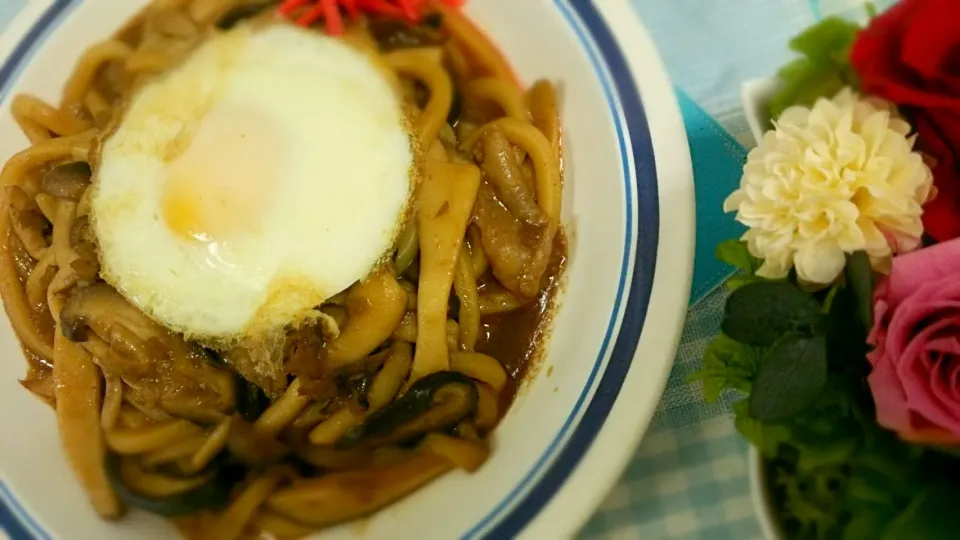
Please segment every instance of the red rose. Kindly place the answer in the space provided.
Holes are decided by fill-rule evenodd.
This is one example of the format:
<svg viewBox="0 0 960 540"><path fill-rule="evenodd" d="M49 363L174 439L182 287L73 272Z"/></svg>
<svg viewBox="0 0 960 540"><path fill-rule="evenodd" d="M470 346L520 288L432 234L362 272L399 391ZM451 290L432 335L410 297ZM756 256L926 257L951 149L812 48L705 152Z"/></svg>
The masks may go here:
<svg viewBox="0 0 960 540"><path fill-rule="evenodd" d="M862 92L884 98L900 106L911 118L918 135L918 149L937 159L933 171L938 195L925 206L923 219L926 231L937 240L941 241L960 236L960 175L957 151L960 147L960 30L960 0L903 0L888 11L874 19L858 36L853 46L850 61L860 78Z"/></svg>

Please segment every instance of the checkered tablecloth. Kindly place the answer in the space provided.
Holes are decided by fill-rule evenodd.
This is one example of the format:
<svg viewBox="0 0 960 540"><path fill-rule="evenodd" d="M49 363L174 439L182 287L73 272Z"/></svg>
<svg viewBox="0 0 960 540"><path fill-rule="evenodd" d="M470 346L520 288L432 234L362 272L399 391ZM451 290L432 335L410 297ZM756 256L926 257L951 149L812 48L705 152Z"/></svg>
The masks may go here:
<svg viewBox="0 0 960 540"><path fill-rule="evenodd" d="M654 422L623 477L579 535L585 539L609 539L752 540L762 538L750 498L747 469L747 445L736 433L729 411L729 401L711 405L704 403L700 384L688 384L687 376L698 368L704 349L718 330L725 293L715 288L726 276L726 270L712 259L713 248L720 240L739 234L731 218L720 213L721 200L737 185L746 147L753 144L739 104L739 82L772 73L790 57L785 46L790 36L825 15L862 13L866 0L633 0L635 6L650 31L676 85L691 147L697 191L698 246L693 295L698 302L690 310L673 370ZM0 0L0 26L1 30L30 0ZM895 0L874 0L881 9Z"/></svg>

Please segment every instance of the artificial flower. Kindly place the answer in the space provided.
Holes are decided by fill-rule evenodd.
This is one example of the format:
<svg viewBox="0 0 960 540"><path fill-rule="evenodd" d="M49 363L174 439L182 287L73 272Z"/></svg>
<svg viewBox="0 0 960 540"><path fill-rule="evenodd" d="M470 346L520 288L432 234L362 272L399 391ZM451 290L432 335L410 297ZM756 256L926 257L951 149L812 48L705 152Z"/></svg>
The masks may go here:
<svg viewBox="0 0 960 540"><path fill-rule="evenodd" d="M868 341L876 347L867 357L874 369L867 379L876 403L877 420L880 425L897 432L903 439L913 442L943 444L960 444L960 273L960 238L894 258L891 275L878 287L875 296L875 324Z"/></svg>
<svg viewBox="0 0 960 540"><path fill-rule="evenodd" d="M908 251L920 246L922 205L930 195L932 176L921 155L914 151L909 125L896 115L889 104L880 100L861 98L847 87L832 99L819 99L812 108L788 107L748 157L739 188L724 201L724 211L737 211L736 219L749 228L743 237L751 254L764 261L756 275L773 279L784 278L793 267L802 283L825 285L831 283L845 267L845 254L865 250L878 270L886 268L893 253Z"/></svg>
<svg viewBox="0 0 960 540"><path fill-rule="evenodd" d="M933 173L938 196L926 205L923 220L926 230L934 239L942 241L960 236L960 162L956 153L960 145L960 32L960 4L955 0L903 0L888 11L877 17L859 34L852 47L850 61L859 77L862 91L889 100L908 110L919 138L917 148L935 158Z"/></svg>

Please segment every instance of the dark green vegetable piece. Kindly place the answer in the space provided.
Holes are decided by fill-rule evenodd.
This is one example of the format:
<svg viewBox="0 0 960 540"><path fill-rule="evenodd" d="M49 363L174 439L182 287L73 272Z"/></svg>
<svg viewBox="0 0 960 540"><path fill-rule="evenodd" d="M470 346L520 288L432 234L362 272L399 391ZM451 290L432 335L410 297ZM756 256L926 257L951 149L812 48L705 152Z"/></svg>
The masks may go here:
<svg viewBox="0 0 960 540"><path fill-rule="evenodd" d="M414 383L404 395L383 409L371 415L365 423L353 429L338 442L338 446L345 447L357 446L372 447L408 442L428 433L446 430L475 412L478 398L476 387L471 379L461 373L444 371L429 375Z"/></svg>
<svg viewBox="0 0 960 540"><path fill-rule="evenodd" d="M821 336L811 338L794 335L785 338L772 348L760 365L750 398L749 412L752 417L764 422L779 422L787 420L810 407L823 392L827 382L828 371L826 338Z"/></svg>
<svg viewBox="0 0 960 540"><path fill-rule="evenodd" d="M266 1L243 3L234 7L229 10L217 20L216 27L221 30L229 30L241 21L256 16L268 8L278 3L278 0L268 0Z"/></svg>
<svg viewBox="0 0 960 540"><path fill-rule="evenodd" d="M727 300L722 328L723 333L738 342L756 346L770 346L788 332L811 334L822 318L821 306L815 299L792 284L785 282L758 282L748 284L734 291Z"/></svg>
<svg viewBox="0 0 960 540"><path fill-rule="evenodd" d="M223 464L213 465L214 471L210 480L197 488L174 496L158 498L144 495L132 489L123 482L121 472L121 456L108 451L105 461L107 475L113 489L121 501L129 506L167 517L175 517L194 513L201 510L221 508L228 503L232 487L243 477L239 467Z"/></svg>

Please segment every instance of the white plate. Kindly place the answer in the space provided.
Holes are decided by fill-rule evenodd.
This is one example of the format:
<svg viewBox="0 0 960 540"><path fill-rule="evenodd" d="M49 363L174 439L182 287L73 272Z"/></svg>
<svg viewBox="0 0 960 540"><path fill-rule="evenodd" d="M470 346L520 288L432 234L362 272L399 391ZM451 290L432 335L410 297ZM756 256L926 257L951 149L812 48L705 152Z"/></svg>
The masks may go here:
<svg viewBox="0 0 960 540"><path fill-rule="evenodd" d="M749 453L748 466L750 475L751 495L757 517L765 540L781 540L783 536L780 531L771 494L769 488L766 460L756 448L751 446ZM741 84L741 98L748 123L755 140L760 142L764 133L771 128L768 107L771 100L783 84L777 76L747 81Z"/></svg>
<svg viewBox="0 0 960 540"><path fill-rule="evenodd" d="M364 523L327 531L325 538L507 538L522 534L533 539L570 537L586 520L622 472L653 415L675 354L687 305L692 271L694 232L692 171L684 129L670 84L645 29L626 0L472 0L466 9L499 45L525 82L546 76L560 84L565 140L566 181L563 218L572 239L567 284L544 366L519 397L496 433L494 455L476 475L450 474ZM10 538L71 538L92 539L169 538L173 528L161 519L135 511L115 525L98 521L72 476L60 451L53 413L16 383L26 368L9 324L0 325L0 421L4 430L0 442L0 517L0 524ZM84 47L109 35L146 0L31 0L0 39L0 143L0 162L27 145L10 117L9 96L26 91L56 102L68 72Z"/></svg>

